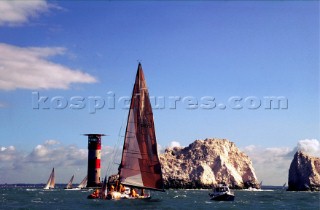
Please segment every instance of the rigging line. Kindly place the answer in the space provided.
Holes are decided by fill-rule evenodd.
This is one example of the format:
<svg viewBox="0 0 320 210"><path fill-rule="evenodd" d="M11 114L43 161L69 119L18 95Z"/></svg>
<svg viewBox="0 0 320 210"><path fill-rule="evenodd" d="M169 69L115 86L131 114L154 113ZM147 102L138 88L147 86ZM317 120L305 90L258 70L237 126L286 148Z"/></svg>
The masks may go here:
<svg viewBox="0 0 320 210"><path fill-rule="evenodd" d="M123 133L123 129L124 127L126 131L127 130L127 126L125 125L124 124L125 120L127 120L127 117L125 113L124 116L122 120L121 129L118 134L118 138L117 147L114 158L113 159L113 164L114 168L116 164L119 165L119 164L115 162L115 157L117 157L119 153L120 149L119 146L120 140L122 140L123 135L120 134L125 133L124 131ZM120 158L122 158L121 156Z"/></svg>
<svg viewBox="0 0 320 210"><path fill-rule="evenodd" d="M121 133L123 129L123 125L124 119L123 117L121 128L119 131L118 136L117 144L114 155L112 161L112 170L114 169L115 165L115 160L118 156L119 152L119 148L120 140L122 139L121 137Z"/></svg>
<svg viewBox="0 0 320 210"><path fill-rule="evenodd" d="M116 147L116 143L115 143L112 153L111 154L113 158L114 156L115 149ZM109 162L106 173L107 175L110 169L111 162ZM120 127L120 129L121 129L121 128Z"/></svg>
<svg viewBox="0 0 320 210"><path fill-rule="evenodd" d="M113 159L115 155L115 151L117 146L117 142L116 142L113 148L113 150L111 154L112 155L112 159ZM107 176L110 171L111 167L111 165L113 161L110 161L107 168L106 173Z"/></svg>
<svg viewBox="0 0 320 210"><path fill-rule="evenodd" d="M116 156L118 148L118 144L119 140L117 140L117 142L115 144L114 149L112 154L112 158L110 162L109 163L107 171L107 174L110 176L114 169L114 165L113 165L115 161Z"/></svg>
<svg viewBox="0 0 320 210"><path fill-rule="evenodd" d="M113 164L115 163L115 159L118 153L118 148L121 136L121 134L123 127L124 117L122 120L121 126L119 130L118 137L118 139L115 144L113 149L112 156L112 161L110 161L107 168L106 175L107 175L112 171L114 167Z"/></svg>

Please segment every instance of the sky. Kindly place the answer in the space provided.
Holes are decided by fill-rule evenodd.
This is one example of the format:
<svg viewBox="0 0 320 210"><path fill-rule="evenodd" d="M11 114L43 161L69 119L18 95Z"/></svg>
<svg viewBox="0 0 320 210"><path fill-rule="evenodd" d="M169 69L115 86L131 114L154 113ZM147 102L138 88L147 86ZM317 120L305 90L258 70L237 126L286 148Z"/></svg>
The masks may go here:
<svg viewBox="0 0 320 210"><path fill-rule="evenodd" d="M106 173L109 163L115 155L113 148L121 147L126 124L128 100L131 94L138 63L142 63L153 107L157 141L161 151L170 146L187 146L196 139L215 138L226 138L233 142L251 158L258 178L268 185L281 185L288 180L288 170L295 151L302 150L312 155L320 155L319 113L319 1L239 1L163 1L135 1L131 2L99 1L0 1L0 178L0 183L45 183L53 166L56 170L58 183L66 183L74 173L76 182L80 182L87 172L87 138L80 134L91 133L104 133L102 157L102 177Z"/></svg>

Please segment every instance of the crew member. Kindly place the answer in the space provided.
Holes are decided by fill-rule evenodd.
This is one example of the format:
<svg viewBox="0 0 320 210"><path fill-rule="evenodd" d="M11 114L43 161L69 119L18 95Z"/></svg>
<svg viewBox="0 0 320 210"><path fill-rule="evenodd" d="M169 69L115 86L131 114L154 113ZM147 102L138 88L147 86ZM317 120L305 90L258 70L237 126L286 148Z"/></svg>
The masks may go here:
<svg viewBox="0 0 320 210"><path fill-rule="evenodd" d="M138 194L136 193L135 189L131 188L130 195L132 197L137 197Z"/></svg>
<svg viewBox="0 0 320 210"><path fill-rule="evenodd" d="M121 183L120 185L120 193L124 193L125 192L125 188Z"/></svg>
<svg viewBox="0 0 320 210"><path fill-rule="evenodd" d="M111 192L113 192L115 187L112 185L111 184L110 191Z"/></svg>

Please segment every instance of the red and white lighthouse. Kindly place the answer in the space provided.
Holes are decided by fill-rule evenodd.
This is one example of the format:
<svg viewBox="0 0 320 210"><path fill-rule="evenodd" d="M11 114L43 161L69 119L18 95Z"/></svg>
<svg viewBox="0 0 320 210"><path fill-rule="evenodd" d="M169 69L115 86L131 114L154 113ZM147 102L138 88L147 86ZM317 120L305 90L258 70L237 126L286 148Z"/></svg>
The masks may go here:
<svg viewBox="0 0 320 210"><path fill-rule="evenodd" d="M102 134L85 134L83 135L88 136L88 163L87 178L88 178L86 187L101 187L101 137L106 135Z"/></svg>

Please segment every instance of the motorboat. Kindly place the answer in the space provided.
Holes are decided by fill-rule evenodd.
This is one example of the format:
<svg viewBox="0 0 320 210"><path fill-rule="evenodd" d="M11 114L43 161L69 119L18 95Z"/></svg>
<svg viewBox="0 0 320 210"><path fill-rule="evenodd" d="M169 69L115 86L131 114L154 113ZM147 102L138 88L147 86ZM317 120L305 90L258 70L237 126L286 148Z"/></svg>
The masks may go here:
<svg viewBox="0 0 320 210"><path fill-rule="evenodd" d="M211 198L211 200L222 201L234 201L235 196L233 192L231 192L231 191L227 185L223 184L219 184L213 188L213 192L211 193L209 193L209 195Z"/></svg>

